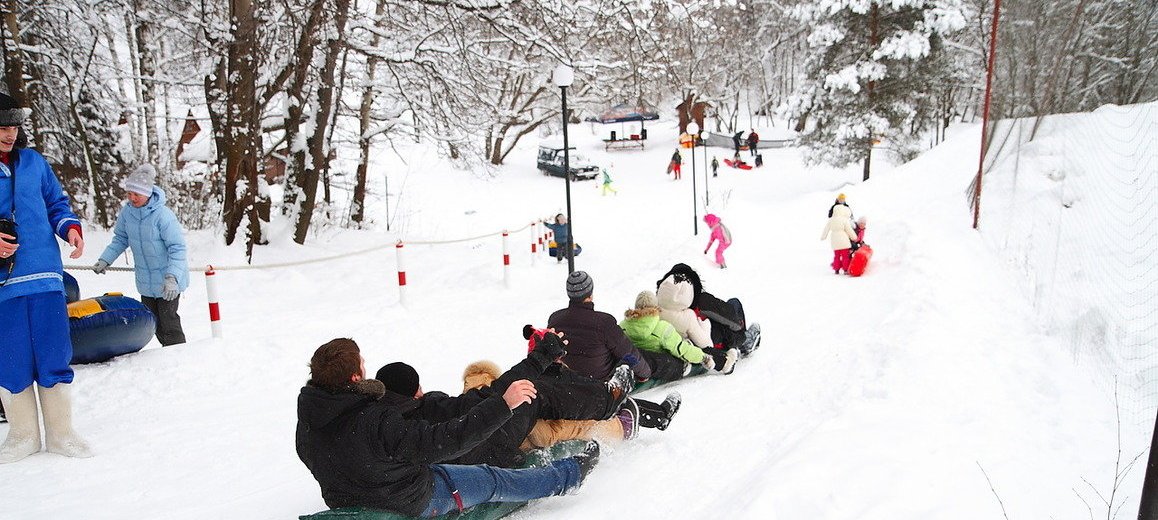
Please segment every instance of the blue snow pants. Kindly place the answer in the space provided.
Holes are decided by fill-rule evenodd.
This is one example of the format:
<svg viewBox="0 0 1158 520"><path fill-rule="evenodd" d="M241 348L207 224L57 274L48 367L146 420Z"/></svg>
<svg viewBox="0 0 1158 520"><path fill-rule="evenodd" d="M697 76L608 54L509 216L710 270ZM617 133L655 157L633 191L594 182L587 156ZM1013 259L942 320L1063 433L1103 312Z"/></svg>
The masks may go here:
<svg viewBox="0 0 1158 520"><path fill-rule="evenodd" d="M34 382L44 387L51 387L58 383L72 383L74 374L69 364L72 357L72 348L65 296L62 292L43 292L0 301L0 386L15 394L25 390Z"/></svg>

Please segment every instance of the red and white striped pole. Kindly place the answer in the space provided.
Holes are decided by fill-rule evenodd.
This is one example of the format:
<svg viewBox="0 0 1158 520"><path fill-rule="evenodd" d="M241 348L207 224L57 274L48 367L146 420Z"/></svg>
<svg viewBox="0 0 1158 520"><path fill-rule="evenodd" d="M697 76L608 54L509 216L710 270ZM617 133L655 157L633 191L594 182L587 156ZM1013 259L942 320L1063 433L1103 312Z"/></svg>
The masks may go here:
<svg viewBox="0 0 1158 520"><path fill-rule="evenodd" d="M220 339L223 337L221 325L220 321L221 319L215 277L215 271L212 265L208 265L205 274L207 295L212 334L213 338Z"/></svg>
<svg viewBox="0 0 1158 520"><path fill-rule="evenodd" d="M406 274L403 259L403 243L400 239L396 244L396 255L398 275L399 295L400 304L404 306L406 305Z"/></svg>
<svg viewBox="0 0 1158 520"><path fill-rule="evenodd" d="M531 264L534 265L536 260L537 252L537 222L533 221L531 224Z"/></svg>
<svg viewBox="0 0 1158 520"><path fill-rule="evenodd" d="M506 288L510 288L510 278L509 274L510 258L508 246L508 236L509 234L507 230L503 230L502 235L503 270L504 284Z"/></svg>

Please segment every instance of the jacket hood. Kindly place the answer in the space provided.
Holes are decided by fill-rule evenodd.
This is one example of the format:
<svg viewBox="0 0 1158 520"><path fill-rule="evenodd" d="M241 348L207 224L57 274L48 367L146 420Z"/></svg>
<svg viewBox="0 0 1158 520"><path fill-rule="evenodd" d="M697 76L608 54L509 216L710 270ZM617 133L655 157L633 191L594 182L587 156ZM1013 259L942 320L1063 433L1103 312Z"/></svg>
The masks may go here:
<svg viewBox="0 0 1158 520"><path fill-rule="evenodd" d="M847 219L851 218L852 214L851 209L847 206L841 204L837 204L833 209L833 217L839 217Z"/></svg>
<svg viewBox="0 0 1158 520"><path fill-rule="evenodd" d="M680 311L689 308L693 300L694 292L694 288L690 281L675 281L676 275L670 275L661 281L657 290L657 298L661 309L673 311Z"/></svg>
<svg viewBox="0 0 1158 520"><path fill-rule="evenodd" d="M362 407L368 401L374 401L382 398L385 392L385 386L379 381L370 379L350 384L335 390L329 390L316 386L311 381L302 389L298 399L298 419L312 428L321 428L331 423L343 414Z"/></svg>
<svg viewBox="0 0 1158 520"><path fill-rule="evenodd" d="M688 265L683 263L677 263L659 280L656 282L657 290L663 281L672 275L682 275L692 285L693 291L692 301L691 305L694 306L699 296L703 291L703 287L702 282L697 272Z"/></svg>
<svg viewBox="0 0 1158 520"><path fill-rule="evenodd" d="M627 309L625 312L625 319L632 320L654 316L659 316L661 311L660 307L646 307L642 308L637 308Z"/></svg>
<svg viewBox="0 0 1158 520"><path fill-rule="evenodd" d="M720 221L719 217L713 214L706 214L703 218L704 222L710 226L714 226Z"/></svg>

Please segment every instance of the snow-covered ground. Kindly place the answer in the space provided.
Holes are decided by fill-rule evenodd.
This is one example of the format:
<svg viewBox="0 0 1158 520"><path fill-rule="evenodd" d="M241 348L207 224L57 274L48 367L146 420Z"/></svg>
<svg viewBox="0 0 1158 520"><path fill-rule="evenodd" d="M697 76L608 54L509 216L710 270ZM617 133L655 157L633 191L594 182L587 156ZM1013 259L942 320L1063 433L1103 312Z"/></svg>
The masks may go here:
<svg viewBox="0 0 1158 520"><path fill-rule="evenodd" d="M859 183L860 169L805 168L796 149L765 150L765 168L748 172L726 169L708 181L709 206L734 232L726 270L716 269L702 252L707 236L703 223L693 236L691 165L678 183L663 174L675 140L674 124L663 121L649 126L648 150L603 152L599 139L610 129L576 124L570 133L581 153L613 168L617 195L601 196L593 181L572 184L574 233L584 250L575 263L594 277L596 308L618 316L675 261L696 266L714 295L742 298L750 319L764 326L763 346L731 375L695 378L644 394L654 398L678 389L685 403L668 431L644 430L636 441L606 448L599 467L578 494L533 503L514 518L590 519L625 514L640 518L864 519L1003 518L1082 518L1106 515L1097 495L1111 496L1119 446L1127 461L1149 447L1149 425L1121 424L1120 443L1112 389L1091 359L1073 357L1070 336L1048 334L1022 290L1021 277L973 231L964 192L976 168L978 127L963 127L944 144L901 168L878 163L870 182ZM405 163L383 157L377 169L390 174L392 232L386 232L383 201L370 210L378 222L374 231L320 230L304 247L292 244L287 222L272 223L273 243L256 251L255 265L306 260L385 245L374 252L285 268L218 271L225 340L211 340L204 283L199 275L182 299L188 345L144 350L103 364L76 367L76 425L98 454L82 461L42 453L0 469L0 518L63 518L286 519L325 508L316 484L294 453L295 402L314 348L334 337L353 337L362 346L369 370L398 359L416 366L425 388L457 392L463 366L482 357L510 366L526 352L519 330L524 323L543 324L550 312L565 305L565 267L544 256L531 259L529 229L512 233L510 287L504 287L500 238L406 247L407 305L400 305L393 242L449 240L512 229L564 210L564 180L540 175L534 168L534 143L523 143L497 178L452 171L427 150L413 150ZM867 239L877 253L861 279L831 274L831 250L820 237L826 211L837 192L845 192L856 215L869 217ZM210 232L190 233L192 265L239 266L243 248L223 246ZM118 289L135 295L130 274L77 272L85 297ZM1143 467L1127 472L1113 505L1125 502L1120 518L1135 517ZM110 235L90 228L84 262L94 262ZM697 151L697 188L704 197L703 154ZM1008 237L1014 243L1033 240L1033 230ZM731 151L711 148L722 160Z"/></svg>

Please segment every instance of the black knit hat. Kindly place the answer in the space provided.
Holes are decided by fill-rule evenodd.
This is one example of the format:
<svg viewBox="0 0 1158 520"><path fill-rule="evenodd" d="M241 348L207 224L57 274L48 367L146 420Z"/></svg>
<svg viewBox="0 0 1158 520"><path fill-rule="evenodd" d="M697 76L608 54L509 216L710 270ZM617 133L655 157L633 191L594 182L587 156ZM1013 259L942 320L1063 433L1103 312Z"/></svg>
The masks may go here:
<svg viewBox="0 0 1158 520"><path fill-rule="evenodd" d="M0 127L20 127L28 115L29 110L19 106L14 98L4 93L0 93Z"/></svg>
<svg viewBox="0 0 1158 520"><path fill-rule="evenodd" d="M400 395L408 397L412 397L416 394L419 387L419 376L415 369L406 363L398 362L394 362L381 367L376 374L375 378L383 383L386 389Z"/></svg>
<svg viewBox="0 0 1158 520"><path fill-rule="evenodd" d="M575 271L568 276L566 286L566 291L570 300L583 300L592 295L593 291L593 280L585 271Z"/></svg>

